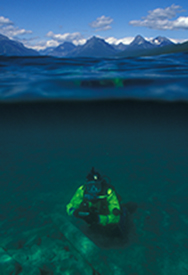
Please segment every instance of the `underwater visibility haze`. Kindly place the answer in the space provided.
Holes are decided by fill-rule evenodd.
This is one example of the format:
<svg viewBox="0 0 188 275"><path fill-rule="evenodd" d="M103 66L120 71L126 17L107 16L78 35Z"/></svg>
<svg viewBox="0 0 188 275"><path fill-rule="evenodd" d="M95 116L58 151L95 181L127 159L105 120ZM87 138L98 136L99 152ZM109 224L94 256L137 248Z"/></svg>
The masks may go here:
<svg viewBox="0 0 188 275"><path fill-rule="evenodd" d="M110 269L112 274L141 275L188 275L188 237L187 233L188 217L187 199L188 189L187 181L188 177L187 159L188 155L188 53L179 53L159 56L115 59L89 58L57 58L44 56L32 57L0 57L0 165L1 199L0 230L1 234L0 259L0 275L18 274L23 275L58 274L110 274ZM67 216L65 207L72 197L77 188L85 182L86 176L92 166L110 178L113 185L122 198L123 202L136 202L139 208L132 216L126 242L123 246L113 245L110 241L105 247L97 245L88 235L85 222L78 224Z"/></svg>

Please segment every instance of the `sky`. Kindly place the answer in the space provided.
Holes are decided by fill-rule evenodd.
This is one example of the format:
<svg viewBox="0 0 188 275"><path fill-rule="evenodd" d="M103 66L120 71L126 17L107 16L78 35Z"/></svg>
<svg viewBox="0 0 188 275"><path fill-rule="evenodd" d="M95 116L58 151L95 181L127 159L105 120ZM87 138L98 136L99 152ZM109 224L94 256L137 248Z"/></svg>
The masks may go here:
<svg viewBox="0 0 188 275"><path fill-rule="evenodd" d="M56 46L66 41L72 42L77 45L85 43L85 41L93 36L97 36L102 38L109 43L117 44L121 42L128 44L133 40L136 35L141 35L148 40L160 36L164 36L176 42L182 42L188 40L188 0L181 0L174 2L167 0L159 0L157 1L145 0L56 0L0 0L0 33L12 39L22 42L25 46L39 50L47 47Z"/></svg>

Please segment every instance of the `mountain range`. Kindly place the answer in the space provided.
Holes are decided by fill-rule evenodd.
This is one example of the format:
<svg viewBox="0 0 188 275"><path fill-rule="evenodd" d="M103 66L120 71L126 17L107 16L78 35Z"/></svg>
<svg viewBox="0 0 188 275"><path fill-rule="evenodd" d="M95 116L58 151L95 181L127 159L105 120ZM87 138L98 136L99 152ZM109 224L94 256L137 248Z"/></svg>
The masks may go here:
<svg viewBox="0 0 188 275"><path fill-rule="evenodd" d="M35 50L26 48L22 43L12 40L5 36L0 34L0 55L11 56L36 56L40 54L36 51Z"/></svg>
<svg viewBox="0 0 188 275"><path fill-rule="evenodd" d="M188 41L180 44L174 44L172 41L165 37L159 36L150 41L145 40L142 36L138 35L135 38L129 45L125 45L121 43L117 45L107 43L105 40L94 36L91 39L87 40L85 44L76 46L70 42L65 42L61 44L57 47L53 47L47 48L38 52L34 50L26 48L22 43L12 40L5 36L0 34L0 55L13 56L30 56L47 55L57 57L90 57L101 58L114 57L119 58L123 57L146 56L165 54L179 52L188 52Z"/></svg>
<svg viewBox="0 0 188 275"><path fill-rule="evenodd" d="M73 44L69 42L65 42L52 50L48 55L60 57L64 56L69 57L106 57L115 56L118 51L116 48L106 42L102 39L95 37L90 38L92 39L87 40L87 42L83 45L76 46ZM42 51L39 52L42 54L46 54L46 50Z"/></svg>
<svg viewBox="0 0 188 275"><path fill-rule="evenodd" d="M137 35L133 41L128 45L121 43L117 45L109 44L102 39L97 37L93 37L87 41L84 45L79 46L75 46L75 45L69 42L65 42L57 47L53 49L52 47L49 53L48 49L41 51L40 50L40 54L45 55L49 55L57 57L118 57L125 57L144 56L148 56L166 54L180 52L188 52L188 41L180 44L176 44L172 42L172 41L165 37L159 36L150 41L145 40L141 35Z"/></svg>

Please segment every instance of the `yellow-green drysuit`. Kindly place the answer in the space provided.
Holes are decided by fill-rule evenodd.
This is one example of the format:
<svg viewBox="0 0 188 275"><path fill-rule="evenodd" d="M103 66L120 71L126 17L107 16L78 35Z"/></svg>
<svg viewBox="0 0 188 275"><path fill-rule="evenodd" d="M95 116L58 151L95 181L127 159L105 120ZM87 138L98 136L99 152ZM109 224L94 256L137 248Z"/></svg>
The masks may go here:
<svg viewBox="0 0 188 275"><path fill-rule="evenodd" d="M97 202L93 203L91 201L87 201L89 208L91 207L95 207L98 211L99 215L99 224L103 226L109 225L111 224L115 224L119 223L120 217L120 212L121 210L119 202L117 196L115 192L112 188L108 188L106 192L105 191L106 194L98 196ZM69 216L73 215L74 211L79 208L82 203L85 199L84 197L85 185L81 185L77 190L70 202L71 203L68 203L66 207L67 213Z"/></svg>

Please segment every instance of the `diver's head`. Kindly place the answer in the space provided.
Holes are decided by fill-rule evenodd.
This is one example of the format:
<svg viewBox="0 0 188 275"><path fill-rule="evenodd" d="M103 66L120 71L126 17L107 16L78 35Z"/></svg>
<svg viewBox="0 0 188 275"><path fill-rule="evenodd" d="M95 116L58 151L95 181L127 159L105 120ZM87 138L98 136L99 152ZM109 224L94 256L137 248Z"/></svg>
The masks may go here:
<svg viewBox="0 0 188 275"><path fill-rule="evenodd" d="M86 188L85 197L90 200L97 199L99 193L101 192L102 188L102 183L103 179L101 175L97 172L95 170L93 166L91 170L89 173L86 178Z"/></svg>

